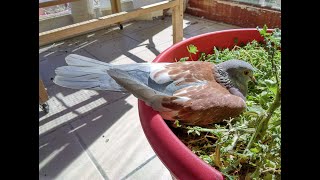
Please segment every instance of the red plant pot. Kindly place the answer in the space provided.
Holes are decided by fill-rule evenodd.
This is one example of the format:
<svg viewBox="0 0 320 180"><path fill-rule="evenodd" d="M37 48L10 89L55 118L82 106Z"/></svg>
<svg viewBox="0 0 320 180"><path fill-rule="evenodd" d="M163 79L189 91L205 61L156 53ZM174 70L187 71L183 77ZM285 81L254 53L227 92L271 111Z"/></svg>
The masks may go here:
<svg viewBox="0 0 320 180"><path fill-rule="evenodd" d="M224 179L222 173L209 165L202 160L184 145L176 136L167 125L159 114L150 107L146 105L143 101L139 100L138 105L140 119L143 130L150 144L157 155L175 178L183 180L211 180L218 179L216 180ZM196 55L192 55L192 59L198 59L200 52L212 53L214 46L221 48L232 48L235 44L236 41L238 46L242 43L247 43L253 40L262 41L263 39L256 28L250 28L248 29L237 29L227 30L203 34L187 39L172 46L157 56L153 62L175 62L175 59L179 60L180 58L190 56L187 50L187 46L191 44L195 45L199 51Z"/></svg>

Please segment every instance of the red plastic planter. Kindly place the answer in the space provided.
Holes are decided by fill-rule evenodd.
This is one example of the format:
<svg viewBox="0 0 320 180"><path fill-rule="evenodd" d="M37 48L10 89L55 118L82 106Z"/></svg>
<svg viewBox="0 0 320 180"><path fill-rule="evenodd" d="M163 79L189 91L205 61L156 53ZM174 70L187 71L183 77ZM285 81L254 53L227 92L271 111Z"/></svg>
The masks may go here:
<svg viewBox="0 0 320 180"><path fill-rule="evenodd" d="M205 180L224 179L223 175L217 170L206 163L193 153L180 141L170 129L159 114L143 102L139 100L138 105L141 124L145 134L150 144L157 155L164 164L177 179L186 180ZM197 55L193 55L192 59L197 59L200 52L212 53L214 46L221 48L232 48L235 44L236 41L238 45L241 43L247 43L253 40L261 41L263 40L256 28L252 28L248 29L237 29L227 30L204 34L187 39L172 46L157 56L153 62L173 62L177 59L190 56L186 47L191 44L195 45L199 51Z"/></svg>

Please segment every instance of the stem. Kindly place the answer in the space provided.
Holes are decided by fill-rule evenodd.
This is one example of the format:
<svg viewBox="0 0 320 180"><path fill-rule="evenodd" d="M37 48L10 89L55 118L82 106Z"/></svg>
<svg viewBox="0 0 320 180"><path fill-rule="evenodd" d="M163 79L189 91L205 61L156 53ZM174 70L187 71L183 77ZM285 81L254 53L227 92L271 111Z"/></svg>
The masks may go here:
<svg viewBox="0 0 320 180"><path fill-rule="evenodd" d="M280 107L281 103L281 88L279 88L276 95L276 98L269 108L267 112L267 116L262 122L262 128L260 134L261 138L263 137L266 132L266 131L268 127L269 120L270 120L275 110Z"/></svg>
<svg viewBox="0 0 320 180"><path fill-rule="evenodd" d="M213 129L203 128L199 127L199 128L192 127L186 126L188 127L182 126L182 128L189 130L195 130L201 132L207 132L215 135L220 132L227 132L231 130L225 129ZM240 128L232 128L233 131L233 129L235 130L244 132L251 133L255 132L254 128L248 128L244 129Z"/></svg>
<svg viewBox="0 0 320 180"><path fill-rule="evenodd" d="M280 106L281 102L281 88L279 88L276 95L276 99L274 101L268 109L266 115L263 115L259 117L258 121L259 123L257 128L255 132L251 138L244 152L245 153L251 148L252 144L263 137L267 130L269 121L273 114L276 109Z"/></svg>
<svg viewBox="0 0 320 180"><path fill-rule="evenodd" d="M257 128L255 132L252 136L246 148L243 153L244 154L250 149L258 134L261 128L261 124L262 120L260 119L263 119L264 115L259 116L257 119L259 120L257 120L259 123Z"/></svg>
<svg viewBox="0 0 320 180"><path fill-rule="evenodd" d="M260 164L256 169L251 175L250 178L253 179L257 179L255 178L259 177L260 171Z"/></svg>
<svg viewBox="0 0 320 180"><path fill-rule="evenodd" d="M248 57L249 55L249 59L252 59L251 55L245 50L241 52L245 53Z"/></svg>
<svg viewBox="0 0 320 180"><path fill-rule="evenodd" d="M264 173L272 171L280 174L282 172L280 171L282 170L273 168L269 168L265 170L260 173Z"/></svg>
<svg viewBox="0 0 320 180"><path fill-rule="evenodd" d="M280 174L281 172L281 170L279 169L278 169L271 168L267 169L263 171L261 171L261 174L264 173L272 171L272 172Z"/></svg>
<svg viewBox="0 0 320 180"><path fill-rule="evenodd" d="M279 80L277 72L277 68L274 62L274 56L276 47L275 46L272 50L271 55L271 60L272 66L274 70L273 73L274 71L274 75L276 79L276 81L278 88L280 87L279 82Z"/></svg>
<svg viewBox="0 0 320 180"><path fill-rule="evenodd" d="M202 138L188 141L188 144L192 144L193 143L206 139L205 137Z"/></svg>
<svg viewBox="0 0 320 180"><path fill-rule="evenodd" d="M216 165L221 169L222 166L220 158L221 158L220 155L220 147L221 149L220 144L217 144L216 149L215 147L215 151L216 155L214 159Z"/></svg>
<svg viewBox="0 0 320 180"><path fill-rule="evenodd" d="M192 57L191 53L189 53L189 56L192 61L194 61Z"/></svg>
<svg viewBox="0 0 320 180"><path fill-rule="evenodd" d="M242 159L243 158L240 158L232 164L230 165L226 168L221 171L223 173L227 173L239 165Z"/></svg>
<svg viewBox="0 0 320 180"><path fill-rule="evenodd" d="M236 145L236 144L238 141L239 136L236 130L236 134L235 132L234 136L232 140L232 143L228 146L226 147L226 151L228 151L228 152L232 150L233 150L233 149Z"/></svg>
<svg viewBox="0 0 320 180"><path fill-rule="evenodd" d="M235 130L234 136L232 140L232 143L228 146L226 147L226 151L228 151L228 152L233 150L234 146L235 147L239 137L239 134L236 128L233 128L232 124L231 123L231 122L233 119L229 121L228 120L229 130L230 132L232 128L233 129Z"/></svg>
<svg viewBox="0 0 320 180"><path fill-rule="evenodd" d="M216 140L218 138L214 136L205 135L206 138L210 138Z"/></svg>
<svg viewBox="0 0 320 180"><path fill-rule="evenodd" d="M201 132L206 132L211 133L215 135L220 132L226 132L229 130L225 129L215 129L201 128L197 128L186 126L188 127L182 127L188 130L195 130Z"/></svg>
<svg viewBox="0 0 320 180"><path fill-rule="evenodd" d="M205 58L205 53L201 53L199 58L198 61L202 61L202 59L205 60L204 56Z"/></svg>

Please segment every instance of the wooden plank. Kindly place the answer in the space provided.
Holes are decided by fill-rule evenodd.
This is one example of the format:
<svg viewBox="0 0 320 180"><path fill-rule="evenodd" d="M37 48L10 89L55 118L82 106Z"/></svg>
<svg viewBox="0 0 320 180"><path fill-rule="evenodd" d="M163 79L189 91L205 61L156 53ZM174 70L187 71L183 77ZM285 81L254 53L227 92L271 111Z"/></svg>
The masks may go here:
<svg viewBox="0 0 320 180"><path fill-rule="evenodd" d="M43 83L41 79L39 79L39 103L42 104L43 104L49 99L48 96L47 92Z"/></svg>
<svg viewBox="0 0 320 180"><path fill-rule="evenodd" d="M173 34L173 44L174 44L183 40L183 0L176 0L178 4L178 5L173 8L172 18Z"/></svg>
<svg viewBox="0 0 320 180"><path fill-rule="evenodd" d="M115 14L113 13L117 13L121 12L121 4L120 0L110 0L112 13ZM118 22L119 25L121 25L121 22Z"/></svg>
<svg viewBox="0 0 320 180"><path fill-rule="evenodd" d="M121 4L120 0L110 0L111 4L112 13L117 13L121 12Z"/></svg>
<svg viewBox="0 0 320 180"><path fill-rule="evenodd" d="M53 6L63 4L67 4L65 3L80 1L78 0L40 0L39 3L39 8L41 8Z"/></svg>
<svg viewBox="0 0 320 180"><path fill-rule="evenodd" d="M71 25L40 33L39 34L39 46L45 45L51 43L59 41L64 39L73 37L90 32L101 29L111 24L115 24L119 22L134 18L150 12L166 9L176 7L178 2L183 0L175 0L173 1L164 1L141 7L137 9L132 10L128 12L122 12L102 17L98 19L94 19L87 21ZM175 27L180 27L179 25ZM175 22L178 23L180 22Z"/></svg>

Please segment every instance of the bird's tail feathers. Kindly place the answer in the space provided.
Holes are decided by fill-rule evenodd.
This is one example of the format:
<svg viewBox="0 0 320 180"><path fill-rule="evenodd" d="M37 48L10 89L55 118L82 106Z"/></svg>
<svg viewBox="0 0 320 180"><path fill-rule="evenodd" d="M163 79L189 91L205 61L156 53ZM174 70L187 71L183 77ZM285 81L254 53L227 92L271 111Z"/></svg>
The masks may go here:
<svg viewBox="0 0 320 180"><path fill-rule="evenodd" d="M88 67L105 68L110 68L112 65L108 63L107 63L97 60L83 56L75 54L70 54L65 58L66 62L69 66L84 67Z"/></svg>
<svg viewBox="0 0 320 180"><path fill-rule="evenodd" d="M127 91L120 86L109 76L107 72L113 65L103 62L82 56L73 54L66 56L66 61L69 66L65 66L59 67L55 70L56 75L54 79L54 83L60 86L73 89L87 89L99 90L122 91Z"/></svg>

